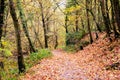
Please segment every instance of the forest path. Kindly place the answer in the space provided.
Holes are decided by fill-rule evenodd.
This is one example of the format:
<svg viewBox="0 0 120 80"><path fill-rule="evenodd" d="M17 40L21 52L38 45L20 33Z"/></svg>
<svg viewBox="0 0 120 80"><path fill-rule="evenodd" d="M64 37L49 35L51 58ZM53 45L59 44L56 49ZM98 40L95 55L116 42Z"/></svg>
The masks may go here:
<svg viewBox="0 0 120 80"><path fill-rule="evenodd" d="M77 60L74 55L75 54L69 54L64 52L60 50L54 50L53 52L52 50L53 56L53 57L49 59L44 59L40 62L41 63L37 65L32 68L33 73L34 72L32 76L29 75L31 74L26 74L26 78L23 80L87 80L87 77L85 77L84 72L80 67L78 64L76 60Z"/></svg>
<svg viewBox="0 0 120 80"><path fill-rule="evenodd" d="M101 38L97 40L94 43L89 45L82 50L77 52L73 54L70 54L65 52L61 50L54 50L52 51L53 55L53 57L51 58L44 59L39 62L40 63L36 65L31 68L30 71L27 72L23 80L120 80L120 70L106 70L106 65L111 65L113 63L120 61L120 40L118 41L114 41L111 43L107 40L109 39L103 39ZM112 47L112 51L111 49Z"/></svg>

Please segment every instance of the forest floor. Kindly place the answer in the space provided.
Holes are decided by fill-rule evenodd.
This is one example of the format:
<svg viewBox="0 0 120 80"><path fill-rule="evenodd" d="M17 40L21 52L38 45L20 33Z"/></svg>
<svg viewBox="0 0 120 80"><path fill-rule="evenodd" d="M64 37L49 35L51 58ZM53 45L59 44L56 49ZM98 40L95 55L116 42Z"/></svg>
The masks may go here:
<svg viewBox="0 0 120 80"><path fill-rule="evenodd" d="M108 39L105 38L103 39L104 36L102 36L103 34L100 35L101 38L95 41L94 42L94 43L89 45L82 50L77 52L73 54L66 53L65 51L61 50L54 50L52 51L53 55L53 57L48 59L44 59L40 61L37 65L33 66L28 72L27 71L23 79L21 80L120 80L120 44L120 40L112 41L114 42L109 42Z"/></svg>

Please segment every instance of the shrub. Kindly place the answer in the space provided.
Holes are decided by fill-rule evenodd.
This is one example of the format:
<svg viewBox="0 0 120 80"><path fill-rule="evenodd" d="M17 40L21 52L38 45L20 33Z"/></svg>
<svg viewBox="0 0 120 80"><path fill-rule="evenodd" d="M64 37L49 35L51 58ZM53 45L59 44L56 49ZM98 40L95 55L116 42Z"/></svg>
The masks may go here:
<svg viewBox="0 0 120 80"><path fill-rule="evenodd" d="M12 54L10 50L6 49L4 49L0 48L0 52L1 54L0 55L5 57L9 57L13 55Z"/></svg>
<svg viewBox="0 0 120 80"><path fill-rule="evenodd" d="M82 41L79 43L81 44L79 45L84 47L88 45L89 43L89 41Z"/></svg>
<svg viewBox="0 0 120 80"><path fill-rule="evenodd" d="M66 45L73 44L74 44L81 39L82 39L85 34L85 31L83 30L79 32L69 33L66 35Z"/></svg>
<svg viewBox="0 0 120 80"><path fill-rule="evenodd" d="M52 56L52 54L49 49L42 49L38 51L38 52L30 54L30 59L34 61L37 60L45 58Z"/></svg>
<svg viewBox="0 0 120 80"><path fill-rule="evenodd" d="M8 57L12 56L12 51L11 53L12 49L11 44L13 44L9 41L5 41L3 38L2 41L1 47L2 46L0 49L0 56L4 57Z"/></svg>
<svg viewBox="0 0 120 80"><path fill-rule="evenodd" d="M29 57L25 59L27 69L34 65L40 60L44 58L47 58L52 56L52 54L50 50L48 49L43 49L39 50L39 51L35 53L31 53Z"/></svg>
<svg viewBox="0 0 120 80"><path fill-rule="evenodd" d="M68 52L75 52L76 50L75 46L73 45L68 45L66 46L62 49Z"/></svg>

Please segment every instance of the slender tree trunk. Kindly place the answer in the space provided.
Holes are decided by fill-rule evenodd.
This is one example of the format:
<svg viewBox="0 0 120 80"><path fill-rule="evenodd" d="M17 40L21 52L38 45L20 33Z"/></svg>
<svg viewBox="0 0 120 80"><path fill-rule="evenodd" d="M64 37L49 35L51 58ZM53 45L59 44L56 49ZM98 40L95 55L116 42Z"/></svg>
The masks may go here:
<svg viewBox="0 0 120 80"><path fill-rule="evenodd" d="M79 28L78 25L79 25L78 22L79 24L78 19L78 13L79 11L77 9L76 14L76 18L75 22L76 32L80 31L79 30Z"/></svg>
<svg viewBox="0 0 120 80"><path fill-rule="evenodd" d="M115 17L117 24L119 32L120 32L120 7L119 2L120 4L119 0L111 0L113 4L115 13Z"/></svg>
<svg viewBox="0 0 120 80"><path fill-rule="evenodd" d="M38 33L36 31L34 26L33 25L33 23L31 19L30 18L31 23L31 27L33 27L33 29L35 36L41 48L44 48L38 36Z"/></svg>
<svg viewBox="0 0 120 80"><path fill-rule="evenodd" d="M47 31L46 27L44 14L43 9L42 3L40 2L39 1L41 11L42 21L44 32L44 38L45 44L45 48L48 48L48 44L47 39L48 41Z"/></svg>
<svg viewBox="0 0 120 80"><path fill-rule="evenodd" d="M5 0L0 0L0 48L1 46L1 41L3 29L4 23L4 14L5 4Z"/></svg>
<svg viewBox="0 0 120 80"><path fill-rule="evenodd" d="M16 12L15 11L15 6L13 0L9 0L10 6L10 13L12 17L14 25L16 36L17 45L18 55L18 63L19 73L25 72L25 67L23 55L22 50L21 43L20 30L20 26L18 21Z"/></svg>
<svg viewBox="0 0 120 80"><path fill-rule="evenodd" d="M56 49L58 45L58 37L59 36L55 35L55 44L54 49Z"/></svg>
<svg viewBox="0 0 120 80"><path fill-rule="evenodd" d="M97 28L100 33L101 31L100 27L96 20L96 18L92 11L90 10L88 10L91 14L95 23Z"/></svg>
<svg viewBox="0 0 120 80"><path fill-rule="evenodd" d="M87 24L90 37L90 42L92 45L93 41L93 40L90 27L89 14L88 12L89 8L89 0L86 0L86 10L87 20Z"/></svg>
<svg viewBox="0 0 120 80"><path fill-rule="evenodd" d="M105 7L105 0L100 0L101 9L103 18L104 24L106 29L107 35L110 41L111 41L110 34L110 30L109 23L106 12Z"/></svg>
<svg viewBox="0 0 120 80"><path fill-rule="evenodd" d="M7 20L9 16L9 8L7 4L5 7L5 11L4 15L5 13L4 22L4 27L3 31L4 31L3 33L3 37L6 37L7 31L8 22L7 24L8 20Z"/></svg>
<svg viewBox="0 0 120 80"><path fill-rule="evenodd" d="M0 0L0 49L2 47L1 38L2 38L2 33L3 33L3 26L4 26L4 9L5 9L5 0ZM4 69L4 66L2 61L0 61L0 67L1 69ZM2 77L1 74L0 74L0 80L2 80ZM1 73L1 72L0 73Z"/></svg>
<svg viewBox="0 0 120 80"><path fill-rule="evenodd" d="M95 6L95 15L92 11L91 9L91 14L93 17L93 21L94 19L97 29L95 30L99 30L97 31L102 32L100 26L99 22L97 20L97 15L99 16L99 14L97 14L97 6L97 2L98 1L94 0ZM98 6L99 6L99 5L98 4Z"/></svg>
<svg viewBox="0 0 120 80"><path fill-rule="evenodd" d="M66 13L65 18L65 30L67 34L68 32L68 15Z"/></svg>
<svg viewBox="0 0 120 80"><path fill-rule="evenodd" d="M112 29L110 22L110 19L108 6L108 0L105 1L106 11L106 16L108 21L109 27L109 29Z"/></svg>
<svg viewBox="0 0 120 80"><path fill-rule="evenodd" d="M58 45L58 38L56 26L54 26L54 35L55 41L54 39L55 46L54 44L54 49L56 49ZM55 23L55 22L54 21L54 23Z"/></svg>
<svg viewBox="0 0 120 80"><path fill-rule="evenodd" d="M66 45L68 45L67 36L68 32L69 34L68 29L68 14L65 14L65 26L66 38L66 43L65 41Z"/></svg>
<svg viewBox="0 0 120 80"><path fill-rule="evenodd" d="M28 40L30 49L30 52L35 52L35 49L30 38L28 29L27 28L27 24L25 16L25 14L21 5L21 0L17 0L17 6L19 10L21 20L24 32Z"/></svg>
<svg viewBox="0 0 120 80"><path fill-rule="evenodd" d="M119 34L117 31L115 21L115 15L114 8L112 0L110 0L111 4L111 10L112 20L112 24L114 33L114 37L116 38L120 35Z"/></svg>
<svg viewBox="0 0 120 80"><path fill-rule="evenodd" d="M83 19L81 17L81 23L83 30L85 26L84 25Z"/></svg>
<svg viewBox="0 0 120 80"><path fill-rule="evenodd" d="M102 22L102 18L101 14L100 3L98 1L98 7L97 11L98 11L97 21L100 27L104 24L100 23ZM102 33L102 30L101 31Z"/></svg>

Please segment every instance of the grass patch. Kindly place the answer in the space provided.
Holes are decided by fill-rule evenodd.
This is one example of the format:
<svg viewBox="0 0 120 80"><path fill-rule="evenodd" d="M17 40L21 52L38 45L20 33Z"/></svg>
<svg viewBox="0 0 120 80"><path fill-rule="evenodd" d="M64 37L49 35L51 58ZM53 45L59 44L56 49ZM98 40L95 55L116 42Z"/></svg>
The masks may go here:
<svg viewBox="0 0 120 80"><path fill-rule="evenodd" d="M35 53L31 53L30 56L25 59L26 67L27 70L34 65L38 63L38 61L44 58L52 57L52 54L50 50L48 49L43 49L39 50L39 51Z"/></svg>
<svg viewBox="0 0 120 80"><path fill-rule="evenodd" d="M4 63L4 70L0 68L0 74L2 78L2 80L19 80L20 79L22 75L25 75L23 74L18 74L18 72L17 59L9 57L10 58L4 58L4 60L2 60ZM50 50L48 49L43 49L39 50L39 51L35 53L31 53L30 55L25 58L24 59L26 67L26 71L32 67L33 66L37 64L41 59L46 58L52 57L52 54Z"/></svg>
<svg viewBox="0 0 120 80"><path fill-rule="evenodd" d="M10 59L8 58L4 58L3 63L4 61L4 69L2 69L0 70L0 74L2 78L2 80L18 80L18 73L17 64L17 60Z"/></svg>
<svg viewBox="0 0 120 80"><path fill-rule="evenodd" d="M64 47L63 46L63 50L69 53L70 52L71 53L72 51L72 53L76 52L76 49L74 45L68 45Z"/></svg>
<svg viewBox="0 0 120 80"><path fill-rule="evenodd" d="M70 33L66 34L66 45L76 44L76 42L77 42L81 39L82 39L85 34L85 31L83 30L79 32Z"/></svg>

